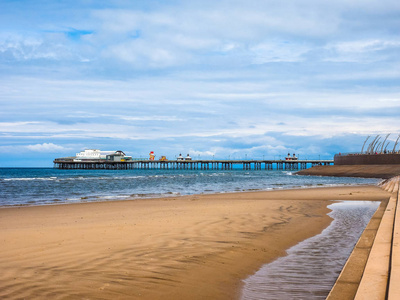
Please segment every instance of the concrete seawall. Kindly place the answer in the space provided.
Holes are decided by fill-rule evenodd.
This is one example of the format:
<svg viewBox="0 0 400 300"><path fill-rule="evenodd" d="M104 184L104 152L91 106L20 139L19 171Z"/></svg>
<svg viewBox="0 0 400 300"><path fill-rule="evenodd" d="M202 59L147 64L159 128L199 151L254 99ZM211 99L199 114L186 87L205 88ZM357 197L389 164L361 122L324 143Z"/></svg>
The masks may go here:
<svg viewBox="0 0 400 300"><path fill-rule="evenodd" d="M367 154L339 155L335 155L334 160L334 165L383 165L400 164L400 154L394 153L389 154Z"/></svg>
<svg viewBox="0 0 400 300"><path fill-rule="evenodd" d="M388 179L400 174L400 164L394 164L388 165L342 165L320 166L316 166L309 169L303 170L296 172L296 174L301 175L324 176L349 177L377 178Z"/></svg>

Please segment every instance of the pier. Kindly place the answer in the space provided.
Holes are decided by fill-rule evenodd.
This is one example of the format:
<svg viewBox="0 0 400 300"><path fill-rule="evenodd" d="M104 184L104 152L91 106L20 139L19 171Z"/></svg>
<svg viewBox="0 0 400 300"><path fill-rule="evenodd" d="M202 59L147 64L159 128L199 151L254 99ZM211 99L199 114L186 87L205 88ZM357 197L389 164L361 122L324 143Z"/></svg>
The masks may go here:
<svg viewBox="0 0 400 300"><path fill-rule="evenodd" d="M89 169L120 170L143 169L179 170L232 170L236 169L251 170L300 170L319 165L330 165L335 162L332 160L323 160L319 159L313 160L183 160L170 160L166 161L158 160L148 160L122 161L94 160L86 160L78 161L71 159L65 159L61 158L54 160L54 167L60 169Z"/></svg>

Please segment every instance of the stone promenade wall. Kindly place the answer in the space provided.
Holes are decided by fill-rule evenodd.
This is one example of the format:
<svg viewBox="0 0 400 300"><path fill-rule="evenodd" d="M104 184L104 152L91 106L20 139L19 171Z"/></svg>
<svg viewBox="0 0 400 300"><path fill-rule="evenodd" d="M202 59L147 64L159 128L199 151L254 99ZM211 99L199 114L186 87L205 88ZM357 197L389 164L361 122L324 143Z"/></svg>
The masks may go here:
<svg viewBox="0 0 400 300"><path fill-rule="evenodd" d="M337 154L334 158L334 165L375 165L396 164L400 164L400 154L353 154L341 155Z"/></svg>

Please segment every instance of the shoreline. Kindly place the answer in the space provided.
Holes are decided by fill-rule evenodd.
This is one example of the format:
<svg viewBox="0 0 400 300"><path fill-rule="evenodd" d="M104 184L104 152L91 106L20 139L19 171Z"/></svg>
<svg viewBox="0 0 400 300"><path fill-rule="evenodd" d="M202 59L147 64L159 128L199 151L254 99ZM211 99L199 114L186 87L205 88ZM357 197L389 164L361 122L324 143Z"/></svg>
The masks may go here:
<svg viewBox="0 0 400 300"><path fill-rule="evenodd" d="M126 198L117 197L113 198L108 198L112 196L84 196L79 200L70 200L69 202L65 202L61 200L54 201L51 203L46 203L30 204L32 203L20 204L0 205L0 210L5 208L22 207L33 207L65 205L75 205L89 203L117 202L145 200L164 199L184 197L200 196L221 195L229 194L274 192L294 190L320 189L323 188L334 188L358 186L360 187L365 186L374 186L370 184L360 183L350 183L348 184L323 184L311 186L297 186L281 188L256 189L252 189L237 191L227 191L209 192L205 192L198 194L189 194L171 193L154 196L146 197L136 197L126 196ZM381 179L381 181L377 183L377 187L386 180L381 178L375 178L377 179ZM325 177L322 175L300 175L302 176ZM93 197L99 200L85 201L81 201Z"/></svg>
<svg viewBox="0 0 400 300"><path fill-rule="evenodd" d="M67 296L73 299L83 297L113 299L131 298L152 299L202 298L225 299L240 298L242 281L265 264L285 254L287 249L301 241L319 233L330 224L327 205L336 200L363 200L380 201L388 197L388 193L376 186L358 186L304 188L300 189L193 195L153 199L130 200L19 207L4 207L0 209L0 235L5 245L0 258L0 266L4 271L0 278L0 297L12 299L24 297L33 299L48 296Z"/></svg>
<svg viewBox="0 0 400 300"><path fill-rule="evenodd" d="M208 172L188 171L180 171L168 172L152 170L137 173L133 172L94 172L90 171L64 172L50 169L45 171L35 170L31 172L20 171L5 172L0 179L0 185L4 190L1 203L3 207L14 206L41 205L66 203L85 202L114 201L130 199L172 197L177 194L186 195L207 194L271 190L272 189L279 190L291 188L304 188L326 186L337 186L345 184L377 184L379 180L373 179L333 178L335 177L326 178L306 176L297 176L287 171L241 171L237 172L212 170Z"/></svg>

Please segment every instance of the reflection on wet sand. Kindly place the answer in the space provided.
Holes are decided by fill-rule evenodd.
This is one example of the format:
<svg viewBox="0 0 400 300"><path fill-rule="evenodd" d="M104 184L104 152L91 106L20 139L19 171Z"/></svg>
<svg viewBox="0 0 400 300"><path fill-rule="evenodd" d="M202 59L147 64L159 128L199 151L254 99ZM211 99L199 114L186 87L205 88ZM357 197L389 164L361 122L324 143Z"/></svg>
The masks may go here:
<svg viewBox="0 0 400 300"><path fill-rule="evenodd" d="M325 299L329 292L362 232L379 205L379 202L363 201L345 201L332 204L328 207L333 210L329 215L335 220L322 233L300 243L288 250L288 255L264 266L252 276L245 280L245 285L243 290L242 299Z"/></svg>

